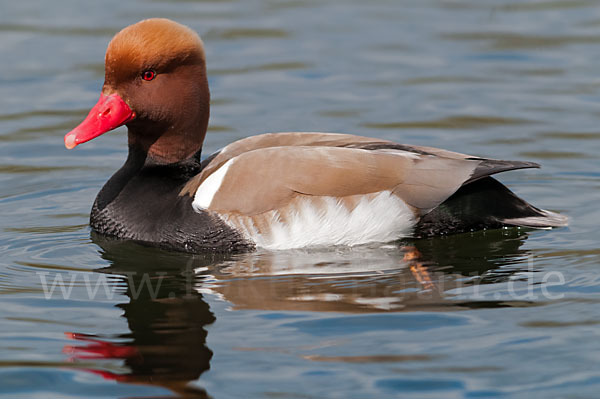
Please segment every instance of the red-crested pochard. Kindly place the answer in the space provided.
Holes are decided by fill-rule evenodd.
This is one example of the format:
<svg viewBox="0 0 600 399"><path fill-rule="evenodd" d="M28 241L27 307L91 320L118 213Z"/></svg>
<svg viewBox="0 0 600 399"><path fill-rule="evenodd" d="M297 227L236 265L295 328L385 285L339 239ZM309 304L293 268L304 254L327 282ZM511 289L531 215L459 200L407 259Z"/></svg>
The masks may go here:
<svg viewBox="0 0 600 399"><path fill-rule="evenodd" d="M105 59L105 80L99 100L82 123L64 137L65 145L70 149L122 125L128 128L129 155L123 167L114 174L99 193L92 208L90 222L92 229L101 234L191 252L208 250L237 251L261 247L274 249L387 242L410 236L418 237L508 226L541 228L567 225L567 217L534 207L518 197L489 175L509 170L540 167L536 163L486 159L429 147L403 145L385 140L344 134L320 133L287 133L263 134L236 141L201 161L201 152L209 117L209 93L202 40L193 30L167 19L148 19L124 28L109 43Z"/></svg>

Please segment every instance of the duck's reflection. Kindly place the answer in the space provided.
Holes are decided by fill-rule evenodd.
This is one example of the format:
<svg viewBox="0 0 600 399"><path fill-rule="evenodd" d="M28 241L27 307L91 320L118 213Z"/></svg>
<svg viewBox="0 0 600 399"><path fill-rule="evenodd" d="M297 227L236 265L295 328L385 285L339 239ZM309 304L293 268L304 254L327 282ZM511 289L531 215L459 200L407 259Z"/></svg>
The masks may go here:
<svg viewBox="0 0 600 399"><path fill-rule="evenodd" d="M527 236L523 231L513 229L492 231L434 239L406 241L402 244L368 247L305 251L259 252L230 256L178 254L94 236L94 242L102 248L102 256L112 264L100 272L123 276L129 302L116 305L123 309L130 333L106 338L70 332L68 336L77 341L65 349L74 359L121 359L129 371L124 373L90 370L107 378L132 384L145 384L167 388L181 398L197 398L208 397L207 393L194 382L210 367L211 351L206 345L206 326L216 320L202 296L206 292L214 293L231 303L233 309L251 309L289 311L381 312L392 311L444 311L478 307L511 306L506 301L480 300L458 300L447 292L461 285L502 282L520 269L514 267L527 253L520 248Z"/></svg>
<svg viewBox="0 0 600 399"><path fill-rule="evenodd" d="M517 228L451 236L442 238L407 241L400 245L379 246L375 248L361 247L322 251L297 251L259 252L237 256L214 269L214 283L208 288L231 302L236 309L256 309L353 312L436 310L456 310L477 307L523 306L523 301L492 300L478 296L465 300L459 300L448 292L481 284L503 282L526 266L526 252L520 249L528 234ZM511 268L502 268L509 263Z"/></svg>
<svg viewBox="0 0 600 399"><path fill-rule="evenodd" d="M118 305L127 321L130 333L106 338L75 333L68 333L69 338L80 341L64 349L75 359L121 359L129 371L125 373L115 373L102 370L88 370L104 377L131 384L148 384L168 389L181 398L207 398L207 394L203 389L188 383L198 379L202 373L209 369L212 352L206 345L206 326L214 322L215 318L208 305L194 287L195 281L194 270L224 260L213 256L195 256L166 252L155 249L141 247L124 242L107 240L100 237L94 237L94 242L103 248L102 257L110 261L111 266L98 271L123 276L122 281L126 283L126 292L129 302Z"/></svg>

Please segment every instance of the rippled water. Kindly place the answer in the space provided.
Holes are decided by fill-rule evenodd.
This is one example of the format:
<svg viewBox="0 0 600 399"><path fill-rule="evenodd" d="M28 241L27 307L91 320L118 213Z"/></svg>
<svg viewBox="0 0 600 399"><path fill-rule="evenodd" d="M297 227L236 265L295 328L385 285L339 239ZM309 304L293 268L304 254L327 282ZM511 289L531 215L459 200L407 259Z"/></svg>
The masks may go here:
<svg viewBox="0 0 600 399"><path fill-rule="evenodd" d="M600 386L600 278L599 267L600 133L600 8L595 0L493 1L249 1L38 1L2 2L0 16L0 218L0 397L13 398L213 397L218 398L379 398L596 397ZM82 119L98 97L103 77L103 53L113 33L139 19L156 16L171 17L196 29L205 39L212 96L211 125L205 148L207 154L238 138L269 131L340 131L438 147L484 156L541 162L544 169L504 173L499 179L534 204L568 214L570 227L551 231L499 230L384 245L314 251L261 252L231 256L177 254L98 238L87 227L90 205L101 186L126 158L125 134L121 129L69 152L63 148L62 136Z"/></svg>

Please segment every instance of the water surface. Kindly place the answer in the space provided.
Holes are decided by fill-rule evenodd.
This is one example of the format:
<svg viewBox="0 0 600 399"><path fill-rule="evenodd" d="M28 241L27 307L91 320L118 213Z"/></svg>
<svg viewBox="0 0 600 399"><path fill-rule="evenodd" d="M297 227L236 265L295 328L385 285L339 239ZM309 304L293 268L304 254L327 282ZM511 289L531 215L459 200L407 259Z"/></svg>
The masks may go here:
<svg viewBox="0 0 600 399"><path fill-rule="evenodd" d="M136 397L235 398L488 398L596 397L600 384L599 246L600 154L600 9L594 1L352 1L268 0L87 2L61 0L53 1L4 2L0 16L0 209L0 398L132 398ZM361 247L226 255L186 255L107 240L89 233L88 214L96 192L126 158L125 132L122 128L69 152L63 148L62 137L83 118L98 97L103 77L103 55L109 39L121 28L146 17L171 17L199 31L206 44L212 99L211 124L205 145L206 155L239 138L270 131L320 131L347 132L503 159L522 159L542 163L543 169L504 173L499 179L535 205L568 214L571 226L551 231L508 229Z"/></svg>

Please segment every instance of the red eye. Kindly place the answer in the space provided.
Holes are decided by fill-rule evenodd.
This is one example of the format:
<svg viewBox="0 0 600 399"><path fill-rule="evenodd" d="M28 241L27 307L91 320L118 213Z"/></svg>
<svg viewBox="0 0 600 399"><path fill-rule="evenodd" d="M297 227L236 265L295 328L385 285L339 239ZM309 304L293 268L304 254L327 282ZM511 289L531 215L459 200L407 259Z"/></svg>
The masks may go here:
<svg viewBox="0 0 600 399"><path fill-rule="evenodd" d="M142 78L147 81L150 81L154 79L156 75L156 72L152 70L147 70L142 73Z"/></svg>

